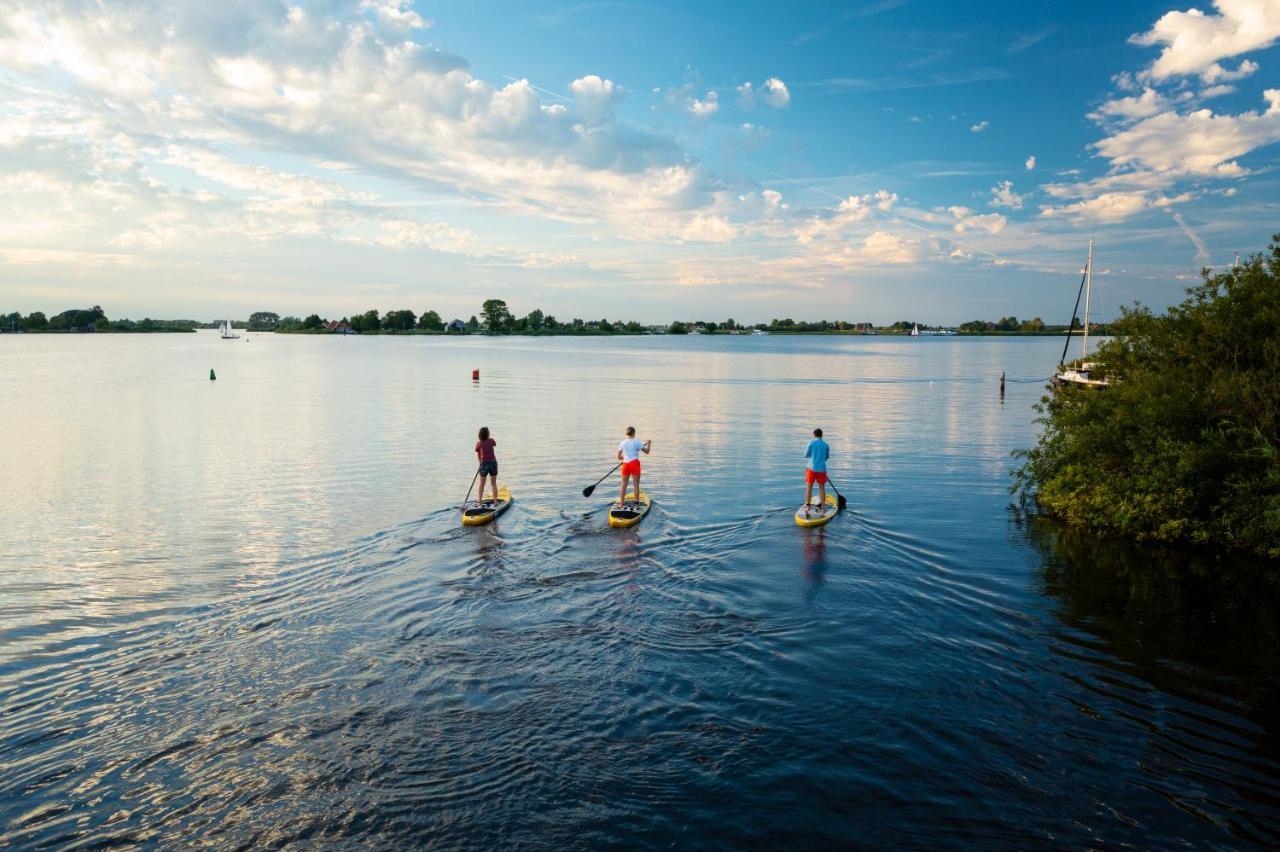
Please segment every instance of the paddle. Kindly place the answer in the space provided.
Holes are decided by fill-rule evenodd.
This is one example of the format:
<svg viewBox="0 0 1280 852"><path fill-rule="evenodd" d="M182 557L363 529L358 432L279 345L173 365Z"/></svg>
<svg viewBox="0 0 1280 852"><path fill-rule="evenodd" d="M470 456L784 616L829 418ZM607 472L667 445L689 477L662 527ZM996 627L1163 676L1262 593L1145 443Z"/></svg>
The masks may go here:
<svg viewBox="0 0 1280 852"><path fill-rule="evenodd" d="M616 471L622 466L622 462L620 462L604 476L599 479L596 483L584 488L582 493L584 497L590 497L597 486Z"/></svg>
<svg viewBox="0 0 1280 852"><path fill-rule="evenodd" d="M460 508L460 511L465 512L469 501L470 494L479 475L479 469L478 469L468 489L464 502Z"/></svg>
<svg viewBox="0 0 1280 852"><path fill-rule="evenodd" d="M834 485L834 484L828 476L827 484L831 486L832 490L836 493L838 500L838 511L843 512L847 505L847 500L838 490Z"/></svg>

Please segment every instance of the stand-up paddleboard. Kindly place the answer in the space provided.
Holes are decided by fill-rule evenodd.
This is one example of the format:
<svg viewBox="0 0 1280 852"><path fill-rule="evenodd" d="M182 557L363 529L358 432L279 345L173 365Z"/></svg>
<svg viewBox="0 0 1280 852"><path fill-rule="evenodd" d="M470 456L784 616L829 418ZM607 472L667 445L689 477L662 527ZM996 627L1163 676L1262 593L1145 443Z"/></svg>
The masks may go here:
<svg viewBox="0 0 1280 852"><path fill-rule="evenodd" d="M468 526L477 526L489 523L508 509L513 501L508 488L502 487L499 491L499 499L496 503L492 500L473 500L468 502L462 513L462 524Z"/></svg>
<svg viewBox="0 0 1280 852"><path fill-rule="evenodd" d="M640 491L640 501L626 500L619 509L616 502L612 504L609 513L609 523L611 527L620 528L630 527L639 523L648 512L651 505L649 497L645 492Z"/></svg>
<svg viewBox="0 0 1280 852"><path fill-rule="evenodd" d="M795 516L795 523L802 527L818 527L827 523L838 514L838 502L836 496L829 492L826 496L826 505L821 507L815 506L810 506L807 518L804 505L798 509Z"/></svg>

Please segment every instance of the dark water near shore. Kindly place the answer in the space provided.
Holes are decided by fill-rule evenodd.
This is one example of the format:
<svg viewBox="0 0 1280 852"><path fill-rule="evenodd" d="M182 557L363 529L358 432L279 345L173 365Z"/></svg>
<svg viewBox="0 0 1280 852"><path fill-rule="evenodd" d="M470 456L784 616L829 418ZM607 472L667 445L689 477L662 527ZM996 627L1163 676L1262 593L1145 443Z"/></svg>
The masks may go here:
<svg viewBox="0 0 1280 852"><path fill-rule="evenodd" d="M1008 451L1034 440L1033 404L1062 344L1051 339L718 338L585 340L279 337L225 342L205 335L0 338L0 519L0 846L142 844L535 847L789 845L1249 847L1280 844L1280 586L1250 563L1137 548L1065 533L1010 508ZM606 471L626 424L655 441L644 479L656 507L637 529L607 529L608 484L584 501L580 490ZM798 530L790 517L803 495L801 452L813 425L823 425L833 446L832 473L851 509L822 530ZM503 475L517 502L492 528L461 529L454 510L473 474L475 428L494 429Z"/></svg>

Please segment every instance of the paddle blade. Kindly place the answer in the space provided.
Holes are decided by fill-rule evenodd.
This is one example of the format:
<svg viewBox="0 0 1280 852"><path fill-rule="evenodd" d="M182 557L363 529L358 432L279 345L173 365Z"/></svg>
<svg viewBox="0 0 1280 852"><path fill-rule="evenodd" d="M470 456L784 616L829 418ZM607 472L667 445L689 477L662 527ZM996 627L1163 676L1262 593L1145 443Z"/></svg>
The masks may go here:
<svg viewBox="0 0 1280 852"><path fill-rule="evenodd" d="M838 511L845 511L847 504L847 499L842 495L837 495Z"/></svg>
<svg viewBox="0 0 1280 852"><path fill-rule="evenodd" d="M592 485L583 489L582 493L584 497L590 497L594 491L596 485Z"/></svg>

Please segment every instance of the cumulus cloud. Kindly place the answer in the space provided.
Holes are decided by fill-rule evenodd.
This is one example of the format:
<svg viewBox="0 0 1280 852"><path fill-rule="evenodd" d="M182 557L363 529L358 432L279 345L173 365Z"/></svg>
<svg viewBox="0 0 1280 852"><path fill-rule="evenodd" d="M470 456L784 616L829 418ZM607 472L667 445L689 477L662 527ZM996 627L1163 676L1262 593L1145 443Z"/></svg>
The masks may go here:
<svg viewBox="0 0 1280 852"><path fill-rule="evenodd" d="M1172 11L1159 18L1150 31L1130 37L1133 43L1144 46L1163 46L1162 52L1145 73L1156 81L1172 77L1199 74L1205 77L1205 82L1213 82L1224 72L1218 61L1251 51L1268 47L1280 37L1280 5L1272 0L1213 0L1218 14L1207 14L1195 8L1182 12Z"/></svg>
<svg viewBox="0 0 1280 852"><path fill-rule="evenodd" d="M946 212L950 213L954 219L953 230L958 234L963 234L970 230L982 231L990 235L999 234L1005 227L1007 223L1007 218L1001 214L977 214L968 208L961 206L946 207Z"/></svg>
<svg viewBox="0 0 1280 852"><path fill-rule="evenodd" d="M236 3L212 5L196 0L158 6L123 0L102 6L49 3L38 16L22 11L10 12L0 28L0 66L76 92L62 102L69 111L92 111L98 134L143 139L184 139L215 147L223 143L281 151L318 160L340 160L359 170L393 174L426 187L446 186L479 201L568 220L634 219L647 228L679 230L682 214L710 203L712 181L673 141L616 121L608 109L621 93L613 82L591 74L569 84L576 108L543 107L538 91L526 79L495 86L475 77L460 58L401 38L403 27L421 25L405 2L334 2L283 9L271 4Z"/></svg>
<svg viewBox="0 0 1280 852"><path fill-rule="evenodd" d="M1259 147L1280 141L1280 90L1270 89L1263 94L1268 107L1262 112L1247 112L1237 115L1216 115L1208 108L1185 114L1166 112L1153 116L1096 143L1095 148L1115 166L1130 166L1175 175L1233 177L1246 173L1234 160Z"/></svg>
<svg viewBox="0 0 1280 852"><path fill-rule="evenodd" d="M699 118L705 118L714 114L719 109L718 94L714 90L710 90L702 99L692 98L686 99L686 108L689 113Z"/></svg>
<svg viewBox="0 0 1280 852"><path fill-rule="evenodd" d="M1045 217L1065 217L1079 222L1090 221L1102 223L1120 222L1145 209L1149 206L1148 194L1141 192L1107 192L1094 197L1071 204L1056 207L1046 206L1042 208L1041 215Z"/></svg>
<svg viewBox="0 0 1280 852"><path fill-rule="evenodd" d="M593 124L600 124L610 117L613 104L621 95L621 89L610 80L594 75L588 75L570 82L569 89L574 98L579 115L586 122Z"/></svg>
<svg viewBox="0 0 1280 852"><path fill-rule="evenodd" d="M1003 207L1013 209L1023 209L1024 196L1014 192L1012 181L1006 180L992 188L990 205L996 207Z"/></svg>
<svg viewBox="0 0 1280 852"><path fill-rule="evenodd" d="M1027 171L1031 171L1035 169L1037 161L1035 155L1031 155L1026 158L1025 164L1025 168Z"/></svg>
<svg viewBox="0 0 1280 852"><path fill-rule="evenodd" d="M978 134L983 132L989 127L989 121L983 120L971 126L970 129L971 133Z"/></svg>
<svg viewBox="0 0 1280 852"><path fill-rule="evenodd" d="M791 98L790 91L784 82L778 77L770 77L757 87L749 81L737 87L739 106L743 109L752 109L759 103L779 110L789 105Z"/></svg>

